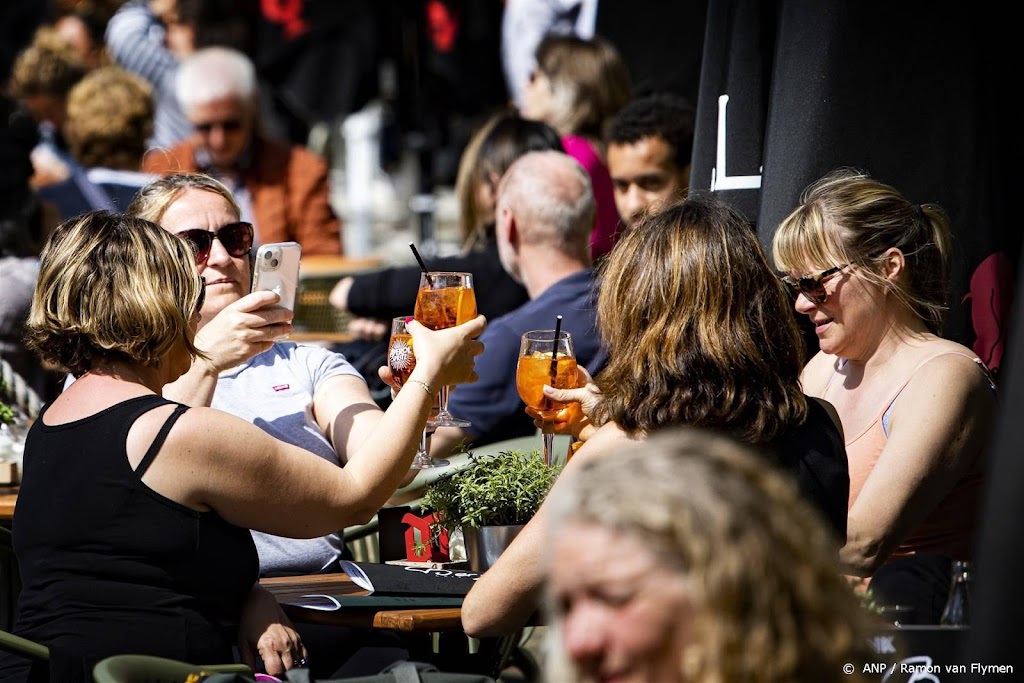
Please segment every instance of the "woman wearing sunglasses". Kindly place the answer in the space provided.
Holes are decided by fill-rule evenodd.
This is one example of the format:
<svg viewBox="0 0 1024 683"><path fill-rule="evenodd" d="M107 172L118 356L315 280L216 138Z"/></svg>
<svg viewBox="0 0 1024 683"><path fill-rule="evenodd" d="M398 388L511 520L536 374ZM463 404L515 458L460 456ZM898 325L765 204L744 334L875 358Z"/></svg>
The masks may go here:
<svg viewBox="0 0 1024 683"><path fill-rule="evenodd" d="M195 344L207 357L198 357L186 374L166 387L164 395L192 406L211 406L245 419L278 439L305 448L335 466L381 457L381 435L408 427L408 413L383 412L373 400L363 378L342 355L314 346L282 341L291 331L291 312L269 306L277 301L277 294L265 291L250 292L252 226L239 220L240 212L229 190L217 180L202 174L175 174L155 180L139 192L128 213L156 222L191 245L198 271L205 281L206 301L201 310ZM297 539L253 531L263 576L337 571L344 549L342 525L321 537ZM313 657L314 675L333 675L333 665L321 670L324 659Z"/></svg>
<svg viewBox="0 0 1024 683"><path fill-rule="evenodd" d="M851 575L874 578L870 587L880 600L915 606L914 622L936 624L948 593L950 559L972 559L986 452L997 408L994 388L983 362L968 348L940 337L948 287L951 232L947 216L937 204L913 205L893 188L851 169L838 169L806 188L799 205L782 223L774 236L774 260L797 295L795 308L811 320L821 349L801 373L805 392L833 403L843 423L851 475L847 540L841 556Z"/></svg>
<svg viewBox="0 0 1024 683"><path fill-rule="evenodd" d="M766 461L785 471L831 530L835 551L843 544L849 483L843 440L826 404L806 397L799 383L804 351L787 295L743 215L708 194L691 194L687 200L652 214L620 239L599 271L598 329L610 359L595 380L601 394L592 416L598 427L573 456L555 485L555 490L572 481L577 468L593 458L614 457L623 446L643 440L658 430L684 425L724 433L759 449ZM468 634L480 637L500 634L522 626L536 606L544 582L543 559L551 550L544 533L549 514L546 502L493 566L477 580L463 603L462 622ZM561 402L585 398L588 389L564 391L545 389L546 395Z"/></svg>
<svg viewBox="0 0 1024 683"><path fill-rule="evenodd" d="M274 438L248 421L211 408L187 406L161 395L164 387L204 359L194 341L205 289L190 246L153 223L122 214L95 212L65 222L51 233L40 258L40 273L26 330L27 344L45 363L72 372L78 379L44 408L28 435L13 538L23 580L15 632L49 647L49 674L27 671L28 662L13 655L0 657L0 680L92 681L92 666L107 655L137 653L201 663L228 663L235 645L258 650L268 670L276 672L305 663L305 649L264 604L268 595L258 587L258 559L249 528L291 537L317 536L371 518L407 473L433 401L433 391L399 392L374 439L372 457L354 457L344 470L302 448ZM482 318L458 327L434 332L411 325L419 359L412 378L431 386L471 381Z"/></svg>

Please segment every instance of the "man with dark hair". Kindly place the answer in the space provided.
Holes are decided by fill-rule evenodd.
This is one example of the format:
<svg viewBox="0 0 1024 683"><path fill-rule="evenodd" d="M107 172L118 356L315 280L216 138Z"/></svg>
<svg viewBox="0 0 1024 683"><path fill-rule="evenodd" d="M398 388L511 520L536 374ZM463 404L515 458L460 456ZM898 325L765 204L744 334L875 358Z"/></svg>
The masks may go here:
<svg viewBox="0 0 1024 683"><path fill-rule="evenodd" d="M615 202L625 230L632 229L647 212L659 206L685 197L688 188L691 154L693 142L695 112L693 107L685 98L669 93L656 93L636 99L621 110L612 120L606 134L608 168L613 181Z"/></svg>

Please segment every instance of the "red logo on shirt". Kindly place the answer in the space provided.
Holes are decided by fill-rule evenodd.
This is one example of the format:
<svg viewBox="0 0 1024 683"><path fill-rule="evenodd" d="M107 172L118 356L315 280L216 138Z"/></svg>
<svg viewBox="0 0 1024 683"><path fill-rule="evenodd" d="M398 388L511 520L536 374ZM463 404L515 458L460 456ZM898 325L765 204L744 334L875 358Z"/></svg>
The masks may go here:
<svg viewBox="0 0 1024 683"><path fill-rule="evenodd" d="M271 388L276 392L284 391L290 389L290 384L283 384L279 385L276 385Z"/></svg>

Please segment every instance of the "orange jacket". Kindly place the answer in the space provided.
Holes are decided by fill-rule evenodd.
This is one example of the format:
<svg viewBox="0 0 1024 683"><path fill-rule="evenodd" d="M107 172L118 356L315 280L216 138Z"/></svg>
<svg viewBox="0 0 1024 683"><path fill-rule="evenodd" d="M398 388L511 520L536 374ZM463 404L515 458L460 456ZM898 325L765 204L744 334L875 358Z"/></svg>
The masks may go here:
<svg viewBox="0 0 1024 683"><path fill-rule="evenodd" d="M328 166L321 157L303 147L265 139L258 136L254 139L253 164L242 172L243 183L250 192L253 212L259 238L262 243L296 241L302 246L304 255L341 255L340 222L329 205ZM176 172L195 172L199 170L195 158L196 144L191 140L185 140L168 149L152 149L147 153L142 166L145 172L164 175Z"/></svg>

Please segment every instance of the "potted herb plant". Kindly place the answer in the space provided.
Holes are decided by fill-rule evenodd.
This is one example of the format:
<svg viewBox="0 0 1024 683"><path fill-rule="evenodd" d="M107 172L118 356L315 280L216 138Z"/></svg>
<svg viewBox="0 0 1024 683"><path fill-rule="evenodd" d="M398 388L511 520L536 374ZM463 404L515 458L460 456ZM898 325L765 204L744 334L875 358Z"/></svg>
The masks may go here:
<svg viewBox="0 0 1024 683"><path fill-rule="evenodd" d="M462 530L471 569L482 572L491 565L500 553L537 511L562 468L547 466L540 452L505 451L495 455L471 456L468 465L438 478L427 486L422 501L422 510L436 513L435 529L438 535L443 528L450 533Z"/></svg>

